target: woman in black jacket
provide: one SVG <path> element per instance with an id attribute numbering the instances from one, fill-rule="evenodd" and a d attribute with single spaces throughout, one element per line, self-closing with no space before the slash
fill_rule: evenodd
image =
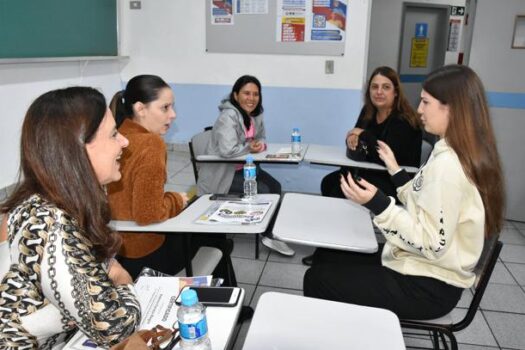
<path id="1" fill-rule="evenodd" d="M 379 158 L 376 148 L 377 140 L 381 140 L 389 145 L 400 165 L 419 167 L 421 154 L 422 133 L 419 120 L 403 93 L 398 75 L 392 68 L 384 66 L 375 69 L 369 80 L 365 95 L 365 103 L 354 128 L 347 133 L 346 144 L 350 154 L 356 154 L 364 161 L 373 162 L 384 166 L 383 161 Z M 359 176 L 378 187 L 386 194 L 395 197 L 396 193 L 394 186 L 387 172 L 365 169 L 358 169 Z M 323 196 L 344 198 L 340 185 L 340 174 L 356 170 L 349 168 L 342 168 L 341 170 L 329 174 L 323 178 L 321 185 L 321 192 Z"/>

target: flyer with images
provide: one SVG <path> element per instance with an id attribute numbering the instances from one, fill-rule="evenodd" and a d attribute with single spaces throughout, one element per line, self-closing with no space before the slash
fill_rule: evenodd
<path id="1" fill-rule="evenodd" d="M 310 40 L 313 41 L 344 41 L 345 37 L 347 13 L 347 0 L 313 0 L 312 9 L 312 26 Z"/>
<path id="2" fill-rule="evenodd" d="M 211 25 L 234 25 L 233 12 L 233 5 L 232 0 L 211 0 Z"/>
<path id="3" fill-rule="evenodd" d="M 197 218 L 196 223 L 203 224 L 254 224 L 262 222 L 272 203 L 263 201 L 259 202 L 255 201 L 227 201 L 217 203 L 209 208 L 204 214 Z"/>

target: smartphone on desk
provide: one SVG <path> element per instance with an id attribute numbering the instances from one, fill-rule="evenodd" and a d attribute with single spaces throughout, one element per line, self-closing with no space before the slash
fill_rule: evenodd
<path id="1" fill-rule="evenodd" d="M 236 287 L 212 287 L 190 286 L 186 286 L 181 292 L 176 300 L 176 304 L 179 305 L 181 304 L 181 296 L 183 291 L 189 288 L 195 290 L 197 294 L 199 302 L 205 305 L 210 306 L 219 306 L 232 307 L 236 305 L 238 301 L 240 294 L 240 288 Z"/>
<path id="2" fill-rule="evenodd" d="M 244 195 L 241 193 L 230 193 L 228 194 L 212 194 L 209 198 L 210 200 L 229 201 L 238 201 L 243 199 Z"/>

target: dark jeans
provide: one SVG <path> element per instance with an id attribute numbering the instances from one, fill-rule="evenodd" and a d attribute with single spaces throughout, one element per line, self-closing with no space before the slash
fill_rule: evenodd
<path id="1" fill-rule="evenodd" d="M 257 186 L 257 192 L 260 194 L 266 194 L 270 193 L 275 194 L 281 194 L 281 184 L 274 178 L 268 173 L 257 166 L 256 174 Z M 244 179 L 243 170 L 241 169 L 236 171 L 230 189 L 229 193 L 244 193 Z"/>
<path id="2" fill-rule="evenodd" d="M 153 269 L 173 276 L 185 267 L 184 248 L 185 250 L 184 238 L 182 234 L 167 234 L 166 239 L 162 246 L 152 253 L 144 257 L 134 259 L 118 256 L 117 259 L 130 274 L 134 281 L 144 267 L 148 267 Z M 229 278 L 232 285 L 236 286 L 236 281 L 230 256 L 233 249 L 233 240 L 227 239 L 225 234 L 199 234 L 192 235 L 191 242 L 191 257 L 193 258 L 198 250 L 202 246 L 206 246 L 218 248 L 224 255 L 213 272 L 213 276 L 225 279 L 227 282 Z"/>
<path id="3" fill-rule="evenodd" d="M 324 249 L 317 249 L 314 254 L 312 267 L 305 273 L 303 284 L 304 295 L 306 296 L 367 306 L 384 308 L 396 313 L 399 318 L 406 319 L 431 319 L 443 316 L 452 310 L 460 299 L 463 289 L 450 285 L 436 279 L 427 277 L 404 275 L 381 265 L 381 252 L 383 247 L 381 244 L 378 252 L 374 254 L 364 254 Z"/>
<path id="4" fill-rule="evenodd" d="M 281 184 L 274 178 L 268 173 L 257 166 L 256 174 L 257 186 L 257 193 L 262 194 L 266 194 L 270 193 L 275 194 L 281 194 Z M 241 169 L 236 171 L 230 189 L 229 193 L 244 193 L 244 179 L 243 170 Z M 271 238 L 272 236 L 271 232 L 273 225 L 271 224 L 265 232 L 260 235 Z"/>

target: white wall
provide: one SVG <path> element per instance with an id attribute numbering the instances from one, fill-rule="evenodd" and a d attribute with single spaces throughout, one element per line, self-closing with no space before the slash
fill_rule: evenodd
<path id="1" fill-rule="evenodd" d="M 494 1 L 490 0 L 477 0 L 477 3 L 469 65 L 479 74 L 488 92 L 493 122 L 495 128 L 499 151 L 503 162 L 507 191 L 507 218 L 521 221 L 525 221 L 525 185 L 523 174 L 525 174 L 525 102 L 525 49 L 511 49 L 511 45 L 515 16 L 525 14 L 525 1 L 519 0 Z"/>
<path id="2" fill-rule="evenodd" d="M 257 76 L 263 85 L 263 103 L 265 110 L 265 122 L 268 142 L 289 142 L 292 127 L 300 127 L 304 143 L 343 144 L 346 131 L 353 126 L 361 108 L 361 91 L 365 76 L 371 0 L 351 0 L 348 7 L 347 36 L 344 56 L 314 56 L 207 53 L 205 45 L 205 20 L 205 1 L 185 0 L 142 0 L 142 10 L 130 10 L 125 4 L 122 9 L 121 33 L 123 53 L 131 57 L 121 74 L 124 83 L 137 74 L 152 73 L 160 76 L 174 87 L 177 118 L 164 139 L 171 143 L 185 143 L 204 127 L 213 124 L 218 115 L 217 104 L 229 92 L 235 80 L 241 75 L 248 74 Z M 318 192 L 322 177 L 334 168 L 273 166 L 265 166 L 282 184 L 284 190 Z M 324 70 L 326 60 L 334 60 L 335 74 L 325 75 Z M 269 6 L 276 6 L 276 0 L 269 0 Z"/>
<path id="3" fill-rule="evenodd" d="M 394 0 L 372 0 L 370 40 L 367 70 L 369 75 L 376 67 L 386 65 L 398 70 L 399 53 L 401 36 L 402 15 L 403 2 L 427 4 L 434 4 L 456 6 L 465 6 L 465 0 L 426 0 L 416 1 Z M 457 53 L 447 52 L 445 59 L 446 63 L 453 63 L 457 62 Z M 462 17 L 452 17 L 460 19 Z"/>
<path id="4" fill-rule="evenodd" d="M 99 88 L 108 97 L 119 88 L 120 84 L 119 72 L 121 68 L 119 61 L 93 61 L 89 62 L 36 63 L 24 64 L 0 64 L 0 106 L 2 106 L 2 115 L 0 119 L 0 188 L 9 186 L 17 181 L 19 162 L 20 131 L 25 112 L 33 100 L 44 92 L 54 89 L 75 85 L 87 85 Z"/>
<path id="5" fill-rule="evenodd" d="M 347 40 L 344 57 L 328 56 L 270 55 L 254 54 L 229 54 L 209 53 L 205 52 L 205 21 L 210 21 L 205 16 L 205 1 L 185 0 L 142 0 L 142 10 L 130 10 L 123 1 L 121 28 L 123 53 L 132 56 L 130 61 L 123 71 L 123 79 L 127 81 L 133 76 L 147 71 L 158 74 L 168 81 L 174 83 L 209 84 L 225 84 L 231 86 L 237 77 L 248 72 L 258 77 L 265 85 L 291 87 L 340 88 L 361 89 L 366 63 L 366 53 L 370 0 L 351 0 L 348 5 Z M 335 61 L 335 75 L 324 75 L 324 63 L 327 58 Z M 275 6 L 275 0 L 270 0 L 270 6 Z"/>

